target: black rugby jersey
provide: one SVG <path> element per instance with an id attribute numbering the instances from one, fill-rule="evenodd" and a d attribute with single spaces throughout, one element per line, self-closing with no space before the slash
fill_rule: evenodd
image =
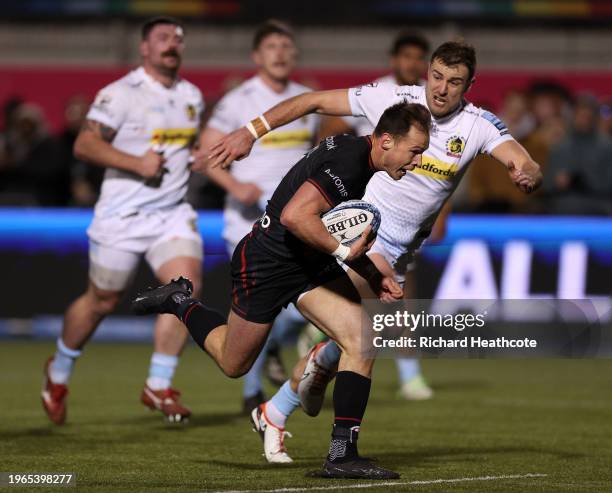
<path id="1" fill-rule="evenodd" d="M 370 136 L 360 137 L 345 134 L 326 138 L 294 165 L 278 186 L 268 203 L 265 214 L 254 226 L 255 239 L 269 251 L 286 258 L 292 258 L 303 255 L 325 254 L 306 245 L 291 233 L 281 224 L 280 219 L 283 209 L 303 183 L 308 182 L 315 186 L 328 203 L 330 209 L 344 201 L 362 198 L 367 184 L 376 171 L 370 158 L 371 142 Z"/>

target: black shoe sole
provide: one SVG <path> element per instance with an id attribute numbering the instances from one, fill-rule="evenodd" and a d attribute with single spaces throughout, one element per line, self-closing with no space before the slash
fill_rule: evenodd
<path id="1" fill-rule="evenodd" d="M 326 462 L 321 470 L 308 473 L 307 476 L 329 479 L 353 479 L 386 480 L 400 479 L 400 474 L 380 467 L 367 461 L 359 461 L 359 463 L 352 462 L 337 464 Z"/>

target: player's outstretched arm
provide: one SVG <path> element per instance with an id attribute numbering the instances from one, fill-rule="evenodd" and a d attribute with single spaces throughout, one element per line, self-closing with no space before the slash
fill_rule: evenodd
<path id="1" fill-rule="evenodd" d="M 85 161 L 101 166 L 115 168 L 134 173 L 145 178 L 151 178 L 156 176 L 164 162 L 164 157 L 150 149 L 142 156 L 135 156 L 121 151 L 110 145 L 116 134 L 115 130 L 95 120 L 87 119 L 81 128 L 74 145 L 73 151 L 76 158 Z"/>
<path id="2" fill-rule="evenodd" d="M 524 147 L 514 140 L 504 142 L 494 148 L 491 155 L 507 167 L 510 178 L 519 189 L 525 193 L 530 193 L 538 189 L 542 183 L 542 174 L 540 170 L 540 166 L 534 161 Z"/>
<path id="3" fill-rule="evenodd" d="M 235 160 L 240 160 L 248 155 L 256 139 L 264 135 L 268 131 L 293 121 L 307 114 L 312 113 L 335 115 L 350 115 L 351 111 L 348 96 L 348 88 L 335 90 L 310 92 L 285 100 L 264 113 L 264 119 L 258 118 L 250 122 L 251 130 L 244 126 L 227 135 L 221 139 L 210 148 L 209 158 L 213 167 L 227 167 Z"/>

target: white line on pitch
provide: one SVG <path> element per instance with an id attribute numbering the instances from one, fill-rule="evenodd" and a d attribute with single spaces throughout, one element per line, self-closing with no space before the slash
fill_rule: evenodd
<path id="1" fill-rule="evenodd" d="M 212 493 L 289 493 L 309 491 L 342 490 L 340 489 L 364 489 L 384 486 L 382 487 L 396 486 L 436 484 L 465 482 L 474 481 L 487 481 L 513 479 L 521 479 L 546 477 L 548 474 L 532 473 L 526 474 L 472 477 L 448 479 L 417 480 L 406 482 L 388 482 L 390 481 L 375 483 L 359 483 L 348 485 L 337 486 L 306 487 L 284 488 L 261 490 L 220 490 Z"/>

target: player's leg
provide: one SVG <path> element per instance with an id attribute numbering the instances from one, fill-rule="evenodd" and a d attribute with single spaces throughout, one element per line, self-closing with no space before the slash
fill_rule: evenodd
<path id="1" fill-rule="evenodd" d="M 265 372 L 271 383 L 280 387 L 287 379 L 280 355 L 281 347 L 289 335 L 303 325 L 305 320 L 293 304 L 282 310 L 275 320 L 267 340 L 260 354 L 249 371 L 244 377 L 243 394 L 243 413 L 249 414 L 258 406 L 265 401 L 263 390 L 262 376 Z"/>
<path id="2" fill-rule="evenodd" d="M 169 421 L 176 422 L 186 420 L 191 415 L 191 411 L 179 401 L 180 393 L 172 387 L 172 381 L 182 351 L 189 335 L 183 324 L 176 317 L 167 314 L 157 316 L 154 331 L 154 351 L 151 357 L 148 376 L 141 397 L 141 402 L 151 409 L 158 409 Z M 167 283 L 183 273 L 193 282 L 194 296 L 199 296 L 201 285 L 201 259 L 187 256 L 173 258 L 165 262 L 155 270 L 157 278 L 163 283 Z"/>
<path id="3" fill-rule="evenodd" d="M 272 410 L 269 414 L 275 416 L 274 425 L 284 428 L 288 418 L 300 405 L 309 416 L 317 416 L 323 404 L 327 386 L 336 373 L 341 354 L 341 350 L 334 340 L 330 340 L 316 344 L 303 358 L 298 361 L 294 367 L 291 378 L 276 395 L 265 404 Z M 366 281 L 349 268 L 348 275 L 361 297 L 375 297 Z M 370 255 L 374 263 L 388 275 L 392 275 L 392 269 L 381 255 Z"/>
<path id="4" fill-rule="evenodd" d="M 83 348 L 105 316 L 114 311 L 138 264 L 140 255 L 103 246 L 93 241 L 90 244 L 90 257 L 89 280 L 87 290 L 73 302 L 65 312 L 62 333 L 57 342 L 57 351 L 47 362 L 45 369 L 46 378 L 42 393 L 43 406 L 49 417 L 55 424 L 62 424 L 65 420 L 67 387 L 76 361 L 79 357 Z"/>
<path id="5" fill-rule="evenodd" d="M 422 375 L 420 362 L 418 358 L 404 357 L 396 357 L 396 363 L 398 370 L 400 382 L 399 396 L 407 400 L 426 400 L 433 397 L 433 392 Z M 415 299 L 416 295 L 416 284 L 415 263 L 411 262 L 406 267 L 403 286 L 405 299 Z"/>
<path id="6" fill-rule="evenodd" d="M 263 392 L 262 377 L 262 373 L 267 356 L 268 345 L 269 339 L 264 345 L 259 355 L 254 362 L 251 368 L 243 378 L 242 397 L 242 409 L 244 414 L 248 414 L 255 407 L 265 400 Z M 226 242 L 226 249 L 230 260 L 238 244 L 243 237 L 250 232 L 252 228 L 253 220 L 247 221 L 243 215 L 244 209 L 240 208 L 227 207 L 224 211 L 224 225 L 223 236 Z"/>
<path id="7" fill-rule="evenodd" d="M 295 334 L 301 330 L 307 322 L 293 303 L 284 308 L 276 319 L 271 333 L 269 339 L 268 357 L 266 361 L 265 374 L 270 382 L 279 387 L 282 385 L 287 378 L 287 374 L 280 355 L 281 349 Z"/>
<path id="8" fill-rule="evenodd" d="M 232 310 L 227 317 L 191 297 L 191 283 L 182 277 L 163 286 L 142 292 L 132 302 L 133 309 L 138 314 L 165 313 L 174 314 L 188 329 L 197 346 L 208 353 L 226 375 L 233 378 L 241 377 L 248 371 L 259 354 L 271 328 L 274 315 L 270 321 L 255 322 L 247 320 Z"/>
<path id="9" fill-rule="evenodd" d="M 182 278 L 160 287 L 142 292 L 133 301 L 132 306 L 137 313 L 173 313 L 185 324 L 196 343 L 210 354 L 225 374 L 231 377 L 243 376 L 250 368 L 263 347 L 274 320 L 284 306 L 294 299 L 309 282 L 301 264 L 288 260 L 281 260 L 256 243 L 251 232 L 240 242 L 232 257 L 232 308 L 227 318 L 193 298 L 190 283 Z"/>
<path id="10" fill-rule="evenodd" d="M 294 369 L 292 383 L 293 387 L 297 392 L 303 409 L 309 416 L 317 416 L 323 404 L 327 386 L 335 375 L 341 353 L 340 349 L 334 339 L 314 346 L 305 357 L 297 363 L 296 368 L 300 366 L 304 368 L 303 375 Z M 347 274 L 361 298 L 370 299 L 377 299 L 366 281 L 351 269 L 347 269 Z M 382 255 L 375 253 L 370 253 L 370 258 L 380 271 L 389 276 L 394 276 L 392 268 Z"/>
<path id="11" fill-rule="evenodd" d="M 280 388 L 270 400 L 261 404 L 251 411 L 251 421 L 253 425 L 253 430 L 258 432 L 261 436 L 264 448 L 264 455 L 269 463 L 286 463 L 292 461 L 284 445 L 284 439 L 285 435 L 291 436 L 285 429 L 288 418 L 300 405 L 300 398 L 297 393 L 298 385 L 304 373 L 307 360 L 311 361 L 313 349 L 309 354 L 300 359 L 293 369 L 292 377 L 284 382 Z M 338 363 L 340 350 L 337 345 L 333 343 L 334 352 L 338 352 L 337 359 L 334 355 L 333 370 L 334 374 Z M 316 354 L 322 353 L 321 348 L 325 342 L 315 345 Z M 325 375 L 325 372 L 319 369 L 319 375 Z M 328 385 L 326 381 L 323 390 Z"/>
<path id="12" fill-rule="evenodd" d="M 368 460 L 360 458 L 357 447 L 357 441 L 361 422 L 366 408 L 371 386 L 371 376 L 374 360 L 363 354 L 364 345 L 369 343 L 362 338 L 372 332 L 363 329 L 362 324 L 368 320 L 363 317 L 359 294 L 347 274 L 303 294 L 298 301 L 298 307 L 305 316 L 332 338 L 336 340 L 342 349 L 333 395 L 335 416 L 329 452 L 321 474 L 327 477 L 347 477 L 379 479 L 390 479 L 400 477 L 395 473 L 385 469 Z"/>
<path id="13" fill-rule="evenodd" d="M 189 205 L 181 205 L 173 210 L 162 213 L 151 221 L 151 228 L 161 233 L 151 244 L 146 253 L 145 258 L 159 281 L 164 284 L 183 275 L 191 280 L 194 297 L 199 297 L 201 288 L 203 249 L 202 240 L 195 226 L 196 213 Z M 140 398 L 143 404 L 151 409 L 158 409 L 171 421 L 181 421 L 189 417 L 191 412 L 179 402 L 179 393 L 171 385 L 180 355 L 189 336 L 182 323 L 171 315 L 160 315 L 156 321 L 154 329 L 154 351 L 152 355 L 147 379 Z"/>

